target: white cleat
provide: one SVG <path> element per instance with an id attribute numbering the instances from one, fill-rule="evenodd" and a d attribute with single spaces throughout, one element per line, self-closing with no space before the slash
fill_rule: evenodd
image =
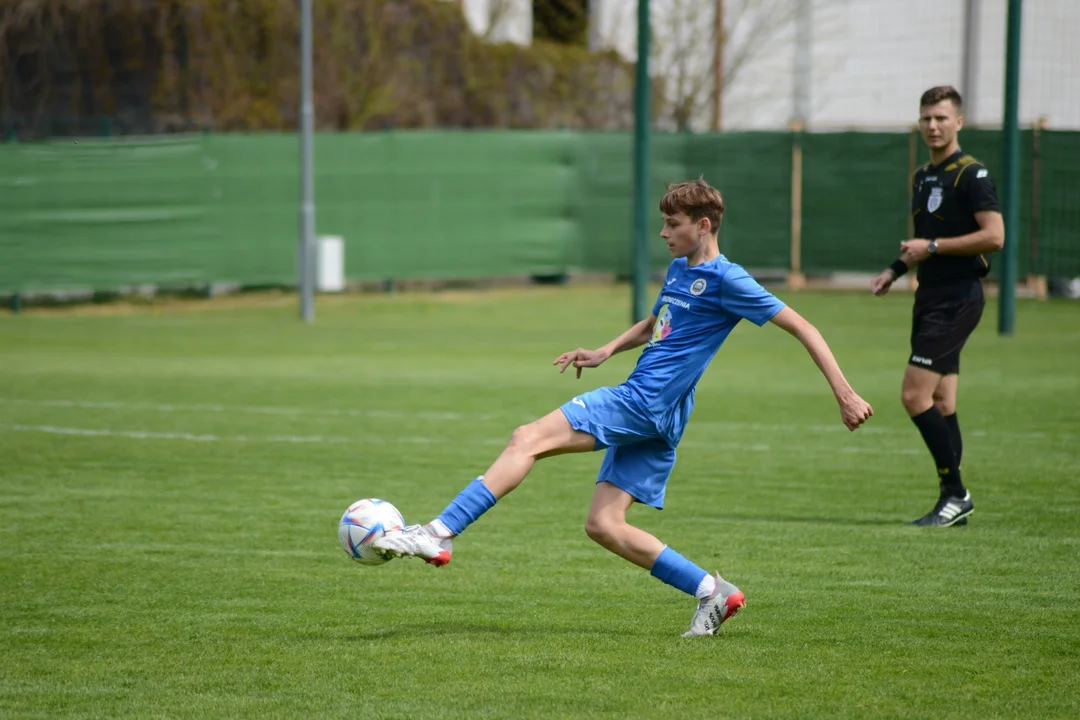
<path id="1" fill-rule="evenodd" d="M 427 526 L 411 525 L 399 531 L 387 533 L 372 543 L 375 548 L 394 557 L 402 557 L 409 556 L 418 557 L 430 564 L 441 567 L 449 563 L 452 555 L 452 537 L 436 537 Z"/>
<path id="2" fill-rule="evenodd" d="M 716 634 L 722 623 L 734 616 L 745 604 L 744 594 L 737 587 L 721 578 L 717 572 L 715 579 L 717 585 L 709 597 L 700 600 L 698 607 L 692 619 L 690 627 L 683 637 L 707 636 Z"/>

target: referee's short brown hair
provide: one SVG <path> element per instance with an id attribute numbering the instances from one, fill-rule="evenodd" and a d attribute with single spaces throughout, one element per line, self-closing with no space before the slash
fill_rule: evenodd
<path id="1" fill-rule="evenodd" d="M 922 94 L 920 101 L 920 108 L 934 105 L 940 102 L 948 100 L 953 102 L 958 111 L 962 108 L 962 97 L 956 88 L 952 86 L 937 86 L 929 89 Z"/>

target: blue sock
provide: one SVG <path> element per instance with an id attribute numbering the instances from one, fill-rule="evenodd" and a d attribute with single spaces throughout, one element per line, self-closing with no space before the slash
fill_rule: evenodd
<path id="1" fill-rule="evenodd" d="M 708 574 L 705 570 L 699 567 L 669 547 L 665 547 L 656 560 L 650 572 L 653 577 L 694 597 L 701 582 Z"/>
<path id="2" fill-rule="evenodd" d="M 437 518 L 452 532 L 457 535 L 462 532 L 495 504 L 497 499 L 483 483 L 481 478 L 476 478 L 464 489 L 456 497 Z"/>

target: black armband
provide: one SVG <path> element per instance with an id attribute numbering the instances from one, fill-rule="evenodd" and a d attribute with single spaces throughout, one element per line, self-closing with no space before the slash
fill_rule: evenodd
<path id="1" fill-rule="evenodd" d="M 908 271 L 908 267 L 901 259 L 897 259 L 888 267 L 893 273 L 896 278 L 898 278 L 903 275 Z"/>

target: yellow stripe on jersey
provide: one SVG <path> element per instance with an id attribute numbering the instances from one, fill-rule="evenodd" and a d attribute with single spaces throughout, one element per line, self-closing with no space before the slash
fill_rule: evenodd
<path id="1" fill-rule="evenodd" d="M 982 164 L 973 157 L 968 155 L 964 155 L 958 160 L 958 164 L 963 166 L 959 173 L 957 175 L 954 181 L 954 187 L 957 187 L 960 178 L 966 170 L 969 167 L 974 164 Z"/>

